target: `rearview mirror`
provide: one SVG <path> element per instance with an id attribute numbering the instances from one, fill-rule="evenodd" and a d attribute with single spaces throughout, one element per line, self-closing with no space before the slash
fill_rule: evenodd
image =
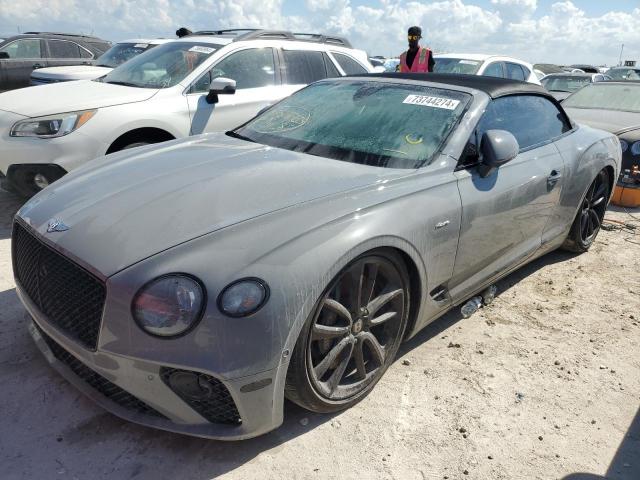
<path id="1" fill-rule="evenodd" d="M 206 98 L 207 102 L 211 104 L 218 103 L 218 95 L 223 94 L 235 94 L 236 90 L 236 81 L 232 79 L 221 77 L 211 80 L 209 92 Z"/>
<path id="2" fill-rule="evenodd" d="M 9 59 L 10 57 L 9 53 L 7 52 L 0 52 L 0 59 Z"/>
<path id="3" fill-rule="evenodd" d="M 483 134 L 481 142 L 481 148 L 482 160 L 478 168 L 481 177 L 486 177 L 492 173 L 498 167 L 512 160 L 518 155 L 520 148 L 516 139 L 510 132 L 503 130 L 488 130 Z"/>

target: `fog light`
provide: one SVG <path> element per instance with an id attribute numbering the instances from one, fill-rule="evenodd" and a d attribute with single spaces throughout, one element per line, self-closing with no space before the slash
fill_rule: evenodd
<path id="1" fill-rule="evenodd" d="M 197 400 L 203 400 L 211 397 L 214 388 L 204 375 L 200 375 L 195 372 L 179 371 L 175 371 L 169 376 L 168 381 L 169 385 L 173 390 L 190 399 Z"/>
<path id="2" fill-rule="evenodd" d="M 40 189 L 44 189 L 45 188 L 49 185 L 49 181 L 48 180 L 43 174 L 39 173 L 36 173 L 34 177 L 34 182 L 36 186 Z"/>

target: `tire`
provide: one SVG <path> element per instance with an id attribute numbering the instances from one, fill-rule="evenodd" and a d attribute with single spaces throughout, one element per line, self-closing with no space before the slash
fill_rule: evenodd
<path id="1" fill-rule="evenodd" d="M 367 396 L 393 361 L 404 336 L 409 314 L 409 276 L 403 260 L 395 251 L 380 249 L 359 256 L 342 269 L 330 283 L 321 296 L 302 329 L 294 349 L 287 374 L 285 394 L 288 399 L 308 410 L 320 413 L 336 412 L 349 408 Z"/>
<path id="2" fill-rule="evenodd" d="M 121 151 L 139 147 L 149 145 L 153 142 L 137 141 L 139 142 L 134 142 L 127 145 L 126 145 L 119 150 Z"/>
<path id="3" fill-rule="evenodd" d="M 563 249 L 571 252 L 580 253 L 586 252 L 590 248 L 598 234 L 604 217 L 610 194 L 609 174 L 605 169 L 601 170 L 593 181 L 583 198 L 567 238 L 562 246 Z"/>

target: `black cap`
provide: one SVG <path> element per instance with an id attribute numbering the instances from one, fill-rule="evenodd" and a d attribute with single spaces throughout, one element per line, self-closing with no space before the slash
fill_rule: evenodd
<path id="1" fill-rule="evenodd" d="M 188 29 L 184 27 L 180 27 L 176 32 L 176 36 L 180 38 L 192 34 L 192 32 Z"/>
<path id="2" fill-rule="evenodd" d="M 413 26 L 408 29 L 408 35 L 415 35 L 422 36 L 422 32 L 421 27 L 417 26 Z"/>

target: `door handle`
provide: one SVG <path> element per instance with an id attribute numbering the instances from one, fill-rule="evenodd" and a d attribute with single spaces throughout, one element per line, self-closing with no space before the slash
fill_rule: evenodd
<path id="1" fill-rule="evenodd" d="M 45 66 L 39 63 L 35 63 L 34 65 L 33 63 L 33 68 L 36 69 L 42 68 Z"/>
<path id="2" fill-rule="evenodd" d="M 553 186 L 562 178 L 562 174 L 556 170 L 553 170 L 548 177 L 547 180 L 549 186 Z"/>

